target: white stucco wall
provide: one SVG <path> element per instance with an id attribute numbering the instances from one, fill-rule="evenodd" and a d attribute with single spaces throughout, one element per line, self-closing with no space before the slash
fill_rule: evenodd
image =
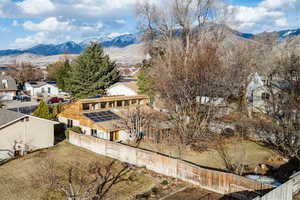
<path id="1" fill-rule="evenodd" d="M 43 86 L 37 88 L 33 87 L 28 83 L 25 83 L 25 91 L 29 91 L 30 95 L 33 96 L 38 96 L 40 94 L 46 94 L 50 96 L 58 96 L 60 93 L 59 88 L 56 87 L 56 86 L 49 84 L 47 84 Z M 48 88 L 50 88 L 50 93 L 48 93 Z"/>
<path id="2" fill-rule="evenodd" d="M 87 135 L 91 136 L 91 128 L 80 125 L 80 122 L 76 120 L 73 120 L 73 126 L 75 126 L 80 127 L 85 135 Z M 103 139 L 110 140 L 110 134 L 111 133 L 100 130 L 97 130 L 97 135 L 96 137 Z M 119 133 L 119 140 L 117 141 L 126 141 L 130 140 L 129 135 L 126 131 L 122 130 Z M 58 117 L 58 121 L 62 123 L 67 124 L 68 120 L 67 118 L 62 117 Z"/>
<path id="3" fill-rule="evenodd" d="M 109 96 L 120 95 L 130 96 L 134 96 L 139 95 L 135 91 L 123 85 L 119 84 L 117 85 L 110 87 L 112 88 L 107 89 L 107 93 Z"/>
<path id="4" fill-rule="evenodd" d="M 36 118 L 30 116 L 28 121 L 25 120 L 17 122 L 7 126 L 0 129 L 0 160 L 10 158 L 14 153 L 14 149 L 15 141 L 24 143 L 22 144 L 28 145 L 29 149 L 27 150 L 33 150 L 50 147 L 54 145 L 54 123 L 47 120 Z"/>

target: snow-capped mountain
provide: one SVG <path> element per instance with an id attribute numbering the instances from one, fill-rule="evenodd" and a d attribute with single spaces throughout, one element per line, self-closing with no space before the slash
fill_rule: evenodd
<path id="1" fill-rule="evenodd" d="M 79 44 L 82 48 L 86 48 L 91 42 L 99 42 L 104 48 L 113 47 L 126 47 L 126 46 L 138 43 L 138 36 L 137 34 L 125 33 L 123 34 L 111 34 L 103 36 L 97 38 L 93 38 L 87 39 L 79 43 Z"/>
<path id="2" fill-rule="evenodd" d="M 27 49 L 21 50 L 17 49 L 5 50 L 0 50 L 0 56 L 2 56 L 17 55 L 26 53 L 47 56 L 57 55 L 66 53 L 73 54 L 78 54 L 82 52 L 91 42 L 99 42 L 104 48 L 115 47 L 126 47 L 133 44 L 137 44 L 138 42 L 138 35 L 136 34 L 124 33 L 126 34 L 111 34 L 99 37 L 100 38 L 91 38 L 78 43 L 71 41 L 60 44 L 40 44 L 36 46 Z"/>
<path id="3" fill-rule="evenodd" d="M 91 42 L 98 42 L 105 48 L 123 48 L 131 45 L 140 43 L 138 34 L 125 33 L 121 34 L 114 33 L 112 34 L 104 35 L 99 37 L 91 38 L 85 40 L 80 42 L 76 42 L 70 41 L 65 43 L 59 44 L 42 44 L 35 46 L 31 48 L 22 50 L 18 49 L 0 50 L 0 56 L 18 55 L 26 53 L 47 56 L 57 55 L 66 53 L 73 54 L 78 54 L 82 52 Z M 278 39 L 278 42 L 282 42 L 288 38 L 292 38 L 300 35 L 300 29 L 290 30 L 286 30 L 275 32 L 268 33 L 254 34 L 242 33 L 228 28 L 228 33 L 233 37 L 229 37 L 229 39 L 233 44 L 234 42 L 246 39 L 252 41 L 250 40 L 255 40 L 259 42 L 259 38 L 262 36 L 274 35 L 275 34 Z"/>
<path id="4" fill-rule="evenodd" d="M 295 29 L 293 30 L 288 30 L 278 31 L 279 36 L 281 40 L 285 40 L 284 39 L 293 37 L 298 36 L 300 35 L 300 29 Z"/>

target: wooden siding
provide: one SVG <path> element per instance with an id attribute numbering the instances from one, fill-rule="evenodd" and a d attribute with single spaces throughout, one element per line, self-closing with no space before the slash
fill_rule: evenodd
<path id="1" fill-rule="evenodd" d="M 121 130 L 119 127 L 118 129 L 116 125 L 118 121 L 119 120 L 116 120 L 105 122 L 96 123 L 91 120 L 83 115 L 81 114 L 84 113 L 94 112 L 101 111 L 106 111 L 118 108 L 123 109 L 128 107 L 132 105 L 125 106 L 122 102 L 122 106 L 118 107 L 116 102 L 123 101 L 140 101 L 140 104 L 144 105 L 148 103 L 149 103 L 149 98 L 147 96 L 141 95 L 137 95 L 139 96 L 117 96 L 105 97 L 94 99 L 85 99 L 79 100 L 73 103 L 66 105 L 65 106 L 63 110 L 58 116 L 59 117 L 63 117 L 65 118 L 79 121 L 79 124 L 82 126 L 88 127 L 92 129 L 96 129 L 102 131 L 108 132 Z M 105 108 L 93 109 L 90 105 L 88 110 L 84 110 L 83 108 L 83 104 L 90 104 L 109 103 L 111 102 L 113 103 L 113 107 L 107 107 Z"/>

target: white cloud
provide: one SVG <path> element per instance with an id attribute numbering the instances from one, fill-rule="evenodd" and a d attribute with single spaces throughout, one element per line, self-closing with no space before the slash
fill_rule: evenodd
<path id="1" fill-rule="evenodd" d="M 245 32 L 253 32 L 272 31 L 281 29 L 286 28 L 299 28 L 300 24 L 296 19 L 300 17 L 300 12 L 299 14 L 300 6 L 300 0 L 263 0 L 259 5 L 252 7 L 228 5 L 227 9 L 230 14 L 227 18 L 227 21 L 231 27 L 239 30 Z"/>
<path id="2" fill-rule="evenodd" d="M 12 25 L 13 26 L 19 26 L 19 22 L 17 20 L 13 20 Z"/>
<path id="3" fill-rule="evenodd" d="M 261 4 L 260 2 L 260 6 L 263 7 L 270 9 L 275 9 L 287 7 L 293 7 L 298 3 L 300 3 L 300 1 L 296 0 L 264 0 Z"/>
<path id="4" fill-rule="evenodd" d="M 47 31 L 51 32 L 62 31 L 69 31 L 74 28 L 72 26 L 69 22 L 64 22 L 58 21 L 56 17 L 50 17 L 39 23 L 34 23 L 31 21 L 26 21 L 23 25 L 24 28 L 28 30 L 35 31 Z"/>
<path id="5" fill-rule="evenodd" d="M 282 18 L 275 20 L 275 24 L 280 27 L 284 28 L 288 27 L 289 23 L 288 25 L 288 22 L 286 18 Z"/>
<path id="6" fill-rule="evenodd" d="M 255 7 L 237 6 L 230 6 L 227 8 L 231 11 L 230 12 L 234 14 L 234 20 L 240 22 L 253 22 L 261 20 L 268 17 L 274 18 L 281 17 L 285 14 L 284 13 L 276 11 L 269 11 L 265 8 L 261 7 Z"/>
<path id="7" fill-rule="evenodd" d="M 37 32 L 39 33 L 22 38 L 17 38 L 10 46 L 14 48 L 26 48 L 31 47 L 38 44 L 46 44 L 55 43 L 58 41 L 55 39 L 51 39 L 51 38 L 47 32 Z"/>
<path id="8" fill-rule="evenodd" d="M 54 11 L 55 9 L 55 5 L 49 0 L 25 0 L 16 4 L 26 13 L 32 15 L 42 14 L 48 12 Z"/>
<path id="9" fill-rule="evenodd" d="M 126 21 L 123 19 L 118 19 L 114 21 L 117 23 L 120 24 L 126 24 Z"/>

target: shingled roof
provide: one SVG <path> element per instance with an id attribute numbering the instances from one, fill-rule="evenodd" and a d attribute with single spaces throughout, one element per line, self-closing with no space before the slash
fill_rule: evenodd
<path id="1" fill-rule="evenodd" d="M 26 117 L 28 115 L 25 115 L 21 113 L 16 112 L 4 109 L 0 109 L 0 128 L 1 128 L 20 119 L 22 119 Z"/>

